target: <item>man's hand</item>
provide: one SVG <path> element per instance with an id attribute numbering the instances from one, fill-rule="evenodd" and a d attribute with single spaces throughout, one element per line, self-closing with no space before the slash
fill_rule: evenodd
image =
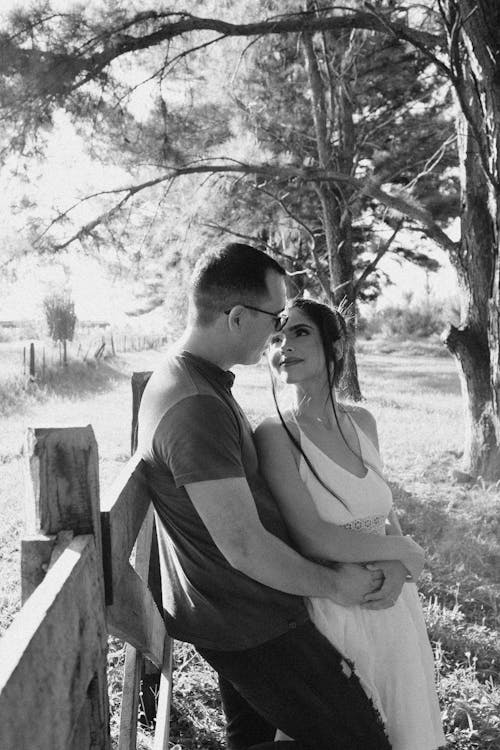
<path id="1" fill-rule="evenodd" d="M 378 590 L 364 595 L 364 600 L 361 606 L 366 609 L 376 610 L 388 608 L 394 606 L 400 594 L 404 584 L 407 579 L 408 572 L 404 565 L 398 560 L 392 561 L 382 561 L 368 564 L 367 569 L 373 573 L 378 572 L 383 574 L 383 582 Z"/>
<path id="2" fill-rule="evenodd" d="M 381 589 L 384 583 L 384 572 L 380 569 L 379 564 L 372 570 L 367 569 L 366 565 L 355 563 L 341 563 L 335 570 L 336 591 L 332 598 L 334 601 L 343 606 L 350 606 L 359 605 L 363 603 L 368 595 L 376 595 L 370 592 L 376 592 Z"/>

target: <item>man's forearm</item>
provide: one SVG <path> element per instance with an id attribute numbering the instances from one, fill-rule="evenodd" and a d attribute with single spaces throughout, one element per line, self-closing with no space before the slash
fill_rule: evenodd
<path id="1" fill-rule="evenodd" d="M 341 566 L 336 569 L 326 567 L 305 558 L 272 534 L 265 531 L 262 536 L 255 538 L 244 554 L 236 554 L 229 560 L 233 566 L 250 577 L 266 585 L 284 592 L 300 596 L 315 597 L 328 597 L 342 604 L 360 603 L 364 595 L 373 590 L 376 575 L 359 566 L 359 571 L 349 587 L 345 586 L 345 575 Z"/>

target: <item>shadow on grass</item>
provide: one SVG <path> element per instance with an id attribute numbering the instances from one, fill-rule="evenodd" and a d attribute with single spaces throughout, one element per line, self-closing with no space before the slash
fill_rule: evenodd
<path id="1" fill-rule="evenodd" d="M 51 398 L 56 397 L 79 400 L 93 394 L 110 391 L 120 383 L 128 380 L 129 376 L 118 369 L 112 363 L 104 362 L 72 362 L 66 367 L 48 369 L 43 380 L 31 381 L 25 377 L 18 376 L 7 378 L 0 382 L 0 416 L 6 417 L 17 413 L 21 414 L 36 404 L 43 403 Z"/>
<path id="2" fill-rule="evenodd" d="M 436 481 L 436 494 L 420 497 L 394 482 L 390 484 L 401 525 L 405 534 L 409 534 L 424 548 L 427 558 L 427 569 L 420 582 L 420 590 L 428 597 L 437 597 L 441 603 L 450 608 L 455 607 L 458 602 L 468 624 L 485 625 L 496 630 L 500 622 L 500 539 L 498 535 L 498 493 L 476 486 L 465 490 L 456 485 L 443 485 Z M 428 473 L 435 471 L 435 467 L 431 466 Z"/>
<path id="3" fill-rule="evenodd" d="M 498 681 L 500 674 L 500 638 L 498 634 L 500 595 L 499 575 L 500 543 L 490 525 L 489 514 L 496 513 L 497 500 L 492 493 L 474 487 L 459 496 L 459 487 L 450 487 L 452 494 L 441 492 L 436 481 L 436 495 L 420 497 L 396 483 L 390 482 L 398 514 L 404 533 L 410 534 L 426 551 L 427 565 L 419 581 L 419 590 L 425 597 L 424 607 L 427 627 L 431 640 L 437 644 L 448 665 L 447 673 L 451 664 L 462 666 L 472 659 L 474 666 L 474 679 L 484 682 L 490 679 Z"/>

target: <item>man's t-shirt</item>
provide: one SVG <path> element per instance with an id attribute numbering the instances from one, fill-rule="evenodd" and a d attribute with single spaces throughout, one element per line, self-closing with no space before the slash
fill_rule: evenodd
<path id="1" fill-rule="evenodd" d="M 268 531 L 290 544 L 289 537 L 278 507 L 258 470 L 258 462 L 250 425 L 231 393 L 234 375 L 201 358 L 186 352 L 170 354 L 164 365 L 153 374 L 144 392 L 139 415 L 139 448 L 146 462 L 148 480 L 157 516 L 162 582 L 163 605 L 167 629 L 173 637 L 207 648 L 223 650 L 238 650 L 252 647 L 278 636 L 308 619 L 302 598 L 284 593 L 261 584 L 232 567 L 219 551 L 189 498 L 183 485 L 202 481 L 241 477 L 247 480 L 253 495 L 261 522 Z"/>

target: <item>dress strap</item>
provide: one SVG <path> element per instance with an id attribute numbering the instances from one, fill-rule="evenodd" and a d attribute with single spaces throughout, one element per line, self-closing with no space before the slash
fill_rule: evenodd
<path id="1" fill-rule="evenodd" d="M 366 466 L 370 468 L 376 473 L 383 478 L 382 474 L 383 468 L 380 454 L 372 439 L 367 434 L 357 423 L 355 419 L 347 411 L 346 413 L 357 435 L 361 459 Z"/>

